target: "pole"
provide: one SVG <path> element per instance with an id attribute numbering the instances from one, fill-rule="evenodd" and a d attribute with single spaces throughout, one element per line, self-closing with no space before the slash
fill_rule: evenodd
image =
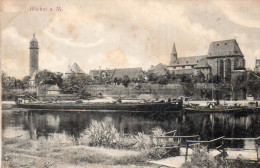
<path id="1" fill-rule="evenodd" d="M 187 162 L 188 152 L 189 143 L 187 141 L 186 151 L 185 158 L 185 162 Z"/>

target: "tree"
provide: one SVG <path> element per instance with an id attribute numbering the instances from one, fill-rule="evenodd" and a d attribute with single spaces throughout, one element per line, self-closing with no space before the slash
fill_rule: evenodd
<path id="1" fill-rule="evenodd" d="M 54 73 L 51 72 L 47 70 L 42 71 L 38 72 L 35 78 L 35 82 L 36 86 L 40 84 L 57 84 L 56 78 Z"/>
<path id="2" fill-rule="evenodd" d="M 22 86 L 23 89 L 28 88 L 29 88 L 29 82 L 31 78 L 30 76 L 25 76 L 22 80 L 21 82 Z"/>
<path id="3" fill-rule="evenodd" d="M 128 86 L 131 81 L 129 77 L 127 76 L 129 75 L 125 75 L 123 78 L 122 83 L 125 87 L 129 87 Z"/>
<path id="4" fill-rule="evenodd" d="M 154 82 L 158 80 L 158 76 L 154 73 L 153 72 L 148 74 L 148 79 L 150 82 Z"/>
<path id="5" fill-rule="evenodd" d="M 165 85 L 168 83 L 168 80 L 166 76 L 160 75 L 157 81 L 158 84 Z"/>

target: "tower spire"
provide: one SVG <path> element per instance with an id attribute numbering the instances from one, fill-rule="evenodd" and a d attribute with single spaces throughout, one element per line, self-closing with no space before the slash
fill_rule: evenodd
<path id="1" fill-rule="evenodd" d="M 175 42 L 173 44 L 172 53 L 170 54 L 175 55 L 177 56 L 177 52 L 176 49 Z"/>
<path id="2" fill-rule="evenodd" d="M 173 64 L 177 59 L 177 53 L 175 43 L 173 43 L 173 46 L 171 56 L 170 64 Z"/>

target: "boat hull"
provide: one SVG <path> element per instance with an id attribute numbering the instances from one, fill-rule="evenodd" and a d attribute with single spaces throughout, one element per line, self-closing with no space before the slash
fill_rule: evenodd
<path id="1" fill-rule="evenodd" d="M 176 104 L 168 103 L 122 103 L 103 103 L 83 104 L 74 104 L 70 103 L 64 104 L 53 104 L 55 103 L 43 104 L 29 103 L 27 104 L 17 104 L 17 107 L 21 108 L 36 109 L 56 109 L 63 110 L 67 109 L 74 110 L 72 109 L 79 110 L 118 110 L 137 111 L 177 111 L 182 109 L 180 105 Z"/>

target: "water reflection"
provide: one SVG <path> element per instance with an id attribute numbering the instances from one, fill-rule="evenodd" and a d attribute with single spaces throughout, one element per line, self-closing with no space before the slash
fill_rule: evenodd
<path id="1" fill-rule="evenodd" d="M 221 136 L 232 137 L 256 137 L 260 135 L 259 122 L 259 115 L 253 114 L 242 116 L 231 114 L 222 114 L 218 113 L 214 114 L 205 114 L 201 113 L 193 114 L 178 114 L 174 113 L 165 115 L 152 115 L 148 113 L 104 112 L 106 113 L 96 112 L 68 112 L 46 111 L 7 111 L 3 110 L 3 130 L 4 136 L 12 132 L 12 135 L 17 136 L 28 134 L 31 139 L 37 139 L 40 137 L 44 137 L 47 139 L 50 134 L 60 134 L 64 133 L 68 136 L 78 138 L 83 130 L 88 127 L 92 120 L 107 122 L 108 123 L 113 123 L 118 130 L 122 133 L 128 133 L 135 134 L 138 132 L 142 132 L 149 134 L 154 127 L 160 127 L 166 131 L 177 130 L 177 135 L 200 135 L 202 140 L 210 140 Z M 229 142 L 233 145 L 240 145 L 244 142 Z"/>

